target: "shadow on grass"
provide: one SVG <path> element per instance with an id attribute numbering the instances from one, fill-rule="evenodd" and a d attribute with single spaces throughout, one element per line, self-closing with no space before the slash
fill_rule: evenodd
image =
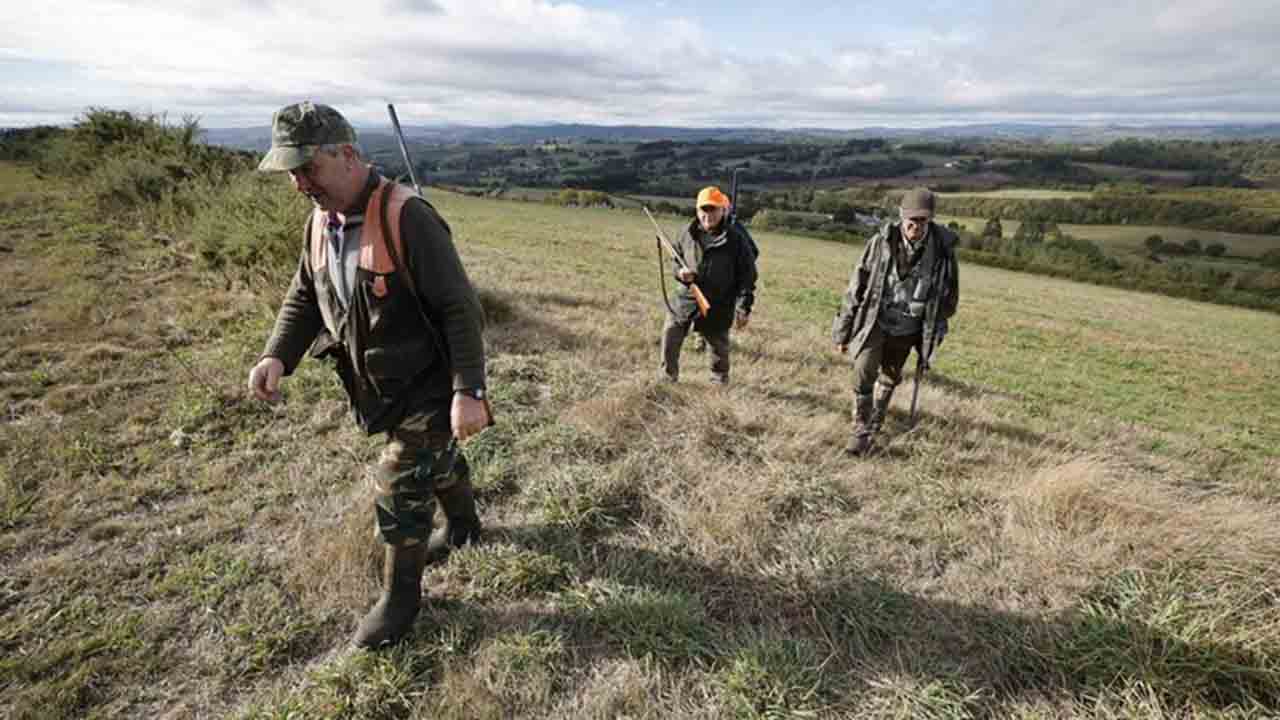
<path id="1" fill-rule="evenodd" d="M 907 457 L 913 454 L 911 435 L 948 436 L 967 443 L 969 437 L 998 437 L 1007 442 L 1027 448 L 1051 448 L 1057 450 L 1067 450 L 1069 444 L 1011 423 L 982 421 L 962 414 L 944 415 L 932 412 L 921 401 L 918 405 L 916 423 L 911 423 L 909 409 L 890 408 L 878 439 L 881 453 L 894 457 Z M 793 386 L 751 386 L 751 390 L 767 399 L 798 403 L 810 411 L 830 413 L 850 418 L 852 409 L 852 389 L 846 382 L 838 392 L 815 391 Z M 927 382 L 940 384 L 948 393 L 954 392 L 961 397 L 974 398 L 990 394 L 984 390 L 938 376 L 931 375 Z M 909 378 L 899 386 L 897 392 L 909 400 L 912 389 Z"/>
<path id="2" fill-rule="evenodd" d="M 750 577 L 681 555 L 611 544 L 606 533 L 587 537 L 553 525 L 494 528 L 488 537 L 554 556 L 571 569 L 581 584 L 646 589 L 657 602 L 650 612 L 670 613 L 669 626 L 660 632 L 641 627 L 638 645 L 615 611 L 567 609 L 510 612 L 471 607 L 464 611 L 488 616 L 489 626 L 552 629 L 570 636 L 588 664 L 598 658 L 652 654 L 673 667 L 725 668 L 753 650 L 759 637 L 770 636 L 816 649 L 825 676 L 842 687 L 827 686 L 831 702 L 840 703 L 837 694 L 869 688 L 856 678 L 904 676 L 920 684 L 953 688 L 970 717 L 998 717 L 1004 704 L 1046 697 L 1087 704 L 1127 684 L 1144 683 L 1172 708 L 1194 703 L 1221 709 L 1232 707 L 1280 707 L 1280 656 L 1223 643 L 1188 642 L 1150 622 L 1143 609 L 1125 608 L 1113 601 L 1129 592 L 1108 579 L 1076 609 L 1041 617 L 917 596 L 860 574 L 852 567 L 802 588 L 759 577 Z M 447 602 L 435 612 L 462 610 L 462 605 Z M 701 609 L 690 613 L 689 602 Z"/>
<path id="3" fill-rule="evenodd" d="M 481 289 L 478 293 L 486 318 L 485 342 L 489 351 L 497 353 L 534 354 L 545 352 L 566 352 L 582 348 L 586 343 L 586 339 L 565 326 L 549 321 L 538 314 L 524 309 L 525 299 L 518 295 L 501 290 Z M 565 303 L 577 302 L 572 296 L 557 295 Z"/>
<path id="4" fill-rule="evenodd" d="M 970 445 L 982 444 L 972 438 L 998 438 L 1008 443 L 1027 449 L 1048 448 L 1059 451 L 1066 451 L 1072 448 L 1071 444 L 1011 423 L 999 422 L 988 422 L 961 415 L 940 415 L 918 407 L 915 425 L 911 423 L 909 410 L 900 410 L 893 407 L 888 414 L 877 441 L 881 453 L 890 457 L 905 458 L 914 454 L 913 436 L 928 437 L 949 436 L 955 439 L 948 442 Z"/>

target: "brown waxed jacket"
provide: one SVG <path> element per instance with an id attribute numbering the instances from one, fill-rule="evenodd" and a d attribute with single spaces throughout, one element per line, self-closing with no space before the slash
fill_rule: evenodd
<path id="1" fill-rule="evenodd" d="M 877 321 L 891 258 L 890 241 L 901 242 L 900 223 L 892 222 L 884 225 L 866 244 L 858 263 L 853 269 L 841 306 L 832 323 L 832 340 L 837 345 L 848 346 L 849 354 L 857 356 Z M 937 243 L 934 267 L 923 270 L 932 285 L 925 312 L 922 345 L 930 351 L 945 330 L 946 321 L 954 314 L 958 306 L 959 291 L 958 270 L 955 253 L 957 236 L 944 226 L 932 222 L 927 242 Z"/>
<path id="2" fill-rule="evenodd" d="M 331 358 L 348 394 L 356 421 L 368 434 L 395 428 L 406 414 L 432 402 L 447 401 L 454 390 L 485 387 L 482 309 L 452 242 L 449 227 L 430 204 L 402 186 L 379 177 L 365 204 L 365 223 L 361 232 L 359 261 L 348 307 L 343 308 L 327 270 L 327 244 L 322 237 L 325 215 L 317 209 L 307 221 L 300 261 L 263 354 L 280 359 L 291 374 L 309 348 L 313 357 Z M 421 302 L 415 301 L 403 274 L 410 273 Z M 396 257 L 405 265 L 397 268 Z"/>

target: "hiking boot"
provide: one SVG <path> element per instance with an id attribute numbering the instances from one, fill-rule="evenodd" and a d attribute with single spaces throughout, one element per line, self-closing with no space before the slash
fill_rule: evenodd
<path id="1" fill-rule="evenodd" d="M 852 436 L 843 451 L 850 456 L 859 457 L 869 454 L 873 447 L 873 435 L 869 433 L 860 433 Z"/>
<path id="2" fill-rule="evenodd" d="M 356 630 L 353 641 L 357 646 L 374 649 L 398 643 L 408 634 L 421 607 L 421 581 L 428 549 L 423 542 L 408 546 L 386 546 L 384 558 L 383 591 L 378 601 L 363 619 Z"/>
<path id="3" fill-rule="evenodd" d="M 472 544 L 478 544 L 481 539 L 482 525 L 477 513 L 473 487 L 468 475 L 449 488 L 435 493 L 446 518 L 444 526 L 435 530 L 431 535 L 427 543 L 427 563 L 435 563 L 445 560 L 453 550 Z"/>

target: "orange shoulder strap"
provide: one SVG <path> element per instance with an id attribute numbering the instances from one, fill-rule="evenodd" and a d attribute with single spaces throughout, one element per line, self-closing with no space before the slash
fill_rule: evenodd
<path id="1" fill-rule="evenodd" d="M 397 268 L 397 260 L 405 256 L 400 224 L 401 212 L 406 202 L 414 196 L 413 192 L 402 185 L 381 179 L 373 192 L 366 207 L 364 229 L 361 235 L 360 267 L 381 274 L 393 273 Z"/>

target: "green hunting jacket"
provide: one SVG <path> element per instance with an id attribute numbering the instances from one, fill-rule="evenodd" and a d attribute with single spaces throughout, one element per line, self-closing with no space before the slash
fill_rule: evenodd
<path id="1" fill-rule="evenodd" d="M 674 320 L 684 323 L 693 320 L 695 328 L 701 332 L 716 333 L 728 330 L 734 321 L 735 310 L 749 315 L 753 308 L 757 272 L 755 255 L 747 238 L 735 227 L 727 231 L 722 228 L 717 234 L 703 231 L 699 222 L 695 218 L 683 231 L 675 246 L 687 264 L 696 274 L 695 281 L 706 297 L 711 306 L 706 318 L 700 317 L 692 292 L 688 286 L 681 284 L 673 302 Z M 680 270 L 680 264 L 672 259 L 673 277 Z"/>
<path id="2" fill-rule="evenodd" d="M 347 307 L 340 302 L 312 225 L 324 222 L 323 213 L 316 212 L 307 220 L 300 260 L 262 355 L 281 359 L 287 375 L 293 372 L 306 353 L 332 362 L 348 394 L 357 424 L 370 434 L 395 428 L 408 413 L 430 404 L 448 401 L 455 390 L 485 387 L 485 357 L 482 335 L 483 311 L 451 239 L 450 227 L 428 202 L 414 195 L 401 206 L 399 225 L 404 264 L 420 296 L 416 302 L 399 267 L 383 255 L 375 262 L 373 248 L 361 258 Z M 388 236 L 374 231 L 368 211 L 374 205 L 372 184 L 358 205 L 367 211 L 360 245 Z M 390 182 L 379 178 L 377 189 L 392 188 Z"/>
<path id="3" fill-rule="evenodd" d="M 878 319 L 892 256 L 889 241 L 902 242 L 899 221 L 885 224 L 867 243 L 857 264 L 852 271 L 842 304 L 832 323 L 832 340 L 836 345 L 848 345 L 848 352 L 856 357 Z M 931 223 L 927 242 L 936 243 L 934 268 L 926 268 L 924 276 L 930 284 L 923 325 L 922 346 L 930 353 L 946 332 L 948 319 L 953 316 L 958 306 L 959 293 L 958 270 L 955 253 L 958 238 L 951 230 L 936 223 Z"/>

